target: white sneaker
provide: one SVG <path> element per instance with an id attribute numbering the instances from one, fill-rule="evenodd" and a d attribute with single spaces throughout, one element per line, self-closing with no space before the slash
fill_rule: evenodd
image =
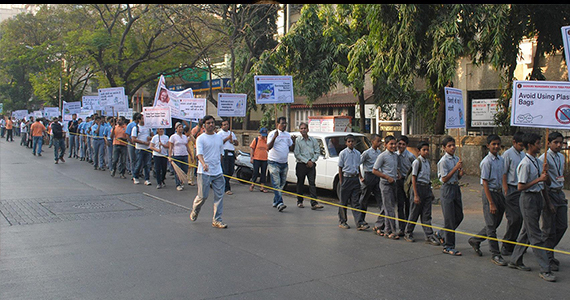
<path id="1" fill-rule="evenodd" d="M 134 178 L 133 179 L 134 184 L 139 184 L 140 183 L 138 179 Z"/>
<path id="2" fill-rule="evenodd" d="M 146 180 L 144 184 L 148 186 L 152 185 L 150 184 L 152 183 L 148 180 Z"/>
<path id="3" fill-rule="evenodd" d="M 179 191 L 182 191 L 183 190 L 183 186 L 177 186 L 177 188 L 175 188 Z"/>

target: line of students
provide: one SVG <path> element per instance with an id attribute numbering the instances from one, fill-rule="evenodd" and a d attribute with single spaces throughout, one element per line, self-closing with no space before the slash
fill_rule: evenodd
<path id="1" fill-rule="evenodd" d="M 372 147 L 360 154 L 354 147 L 354 138 L 349 135 L 346 139 L 347 147 L 339 154 L 340 204 L 352 206 L 354 219 L 358 230 L 365 230 L 369 228 L 365 218 L 368 200 L 373 195 L 384 218 L 379 216 L 373 229 L 376 234 L 394 239 L 404 236 L 405 241 L 414 242 L 413 233 L 417 219 L 421 218 L 426 244 L 443 245 L 443 253 L 458 256 L 462 255 L 455 247 L 455 231 L 463 220 L 463 206 L 459 181 L 464 174 L 462 160 L 455 155 L 456 147 L 454 137 L 445 137 L 441 144 L 445 153 L 437 164 L 437 174 L 441 183 L 441 204 L 445 230 L 434 231 L 431 226 L 431 210 L 434 197 L 431 186 L 429 155 L 429 144 L 424 141 L 417 144 L 418 158 L 404 153 L 408 143 L 407 137 L 403 136 L 397 141 L 392 135 L 384 139 L 386 151 L 380 152 L 381 137 L 372 134 Z M 485 225 L 479 233 L 468 240 L 477 255 L 483 256 L 480 245 L 488 236 L 492 262 L 500 266 L 529 271 L 523 263 L 523 257 L 528 245 L 553 249 L 558 245 L 568 227 L 568 202 L 562 190 L 564 182 L 564 157 L 560 152 L 563 142 L 563 135 L 554 131 L 548 135 L 548 152 L 536 158 L 542 148 L 540 135 L 518 133 L 513 136 L 512 147 L 500 156 L 501 140 L 498 135 L 490 135 L 487 140 L 489 154 L 480 162 L 483 212 Z M 560 262 L 554 257 L 554 252 L 532 247 L 540 266 L 540 277 L 547 281 L 556 281 L 552 271 L 558 271 Z M 501 251 L 497 239 L 497 230 L 504 215 L 507 219 L 507 227 Z M 339 228 L 348 229 L 346 208 L 340 207 L 339 212 Z M 412 176 L 409 198 L 405 196 L 403 185 L 406 176 Z M 398 203 L 403 198 L 409 202 L 409 212 Z M 407 171 L 406 164 L 411 161 L 411 172 Z M 395 222 L 397 211 L 397 218 L 409 222 Z M 503 256 L 512 256 L 509 263 Z"/>

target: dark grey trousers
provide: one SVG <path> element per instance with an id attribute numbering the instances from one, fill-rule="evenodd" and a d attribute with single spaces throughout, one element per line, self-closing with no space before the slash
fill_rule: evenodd
<path id="1" fill-rule="evenodd" d="M 512 242 L 516 242 L 522 227 L 522 223 L 523 221 L 520 206 L 520 197 L 521 193 L 516 186 L 509 185 L 508 188 L 507 195 L 505 199 L 505 214 L 507 221 L 507 225 L 505 234 L 503 239 Z M 515 246 L 514 244 L 508 243 L 503 243 L 501 248 L 509 252 L 512 252 Z"/>
<path id="2" fill-rule="evenodd" d="M 420 199 L 420 203 L 416 204 L 414 201 L 414 193 L 413 188 L 411 188 L 410 197 L 409 201 L 410 205 L 409 221 L 413 222 L 417 222 L 418 218 L 420 218 L 422 224 L 428 225 L 430 226 L 422 226 L 426 239 L 433 234 L 433 230 L 431 226 L 432 214 L 432 203 L 434 199 L 434 196 L 430 185 L 417 184 L 417 188 Z M 412 234 L 416 225 L 412 223 L 407 223 L 405 230 L 405 234 Z"/>
<path id="3" fill-rule="evenodd" d="M 384 213 L 382 201 L 382 197 L 379 184 L 380 178 L 375 175 L 371 172 L 365 172 L 364 177 L 364 181 L 361 185 L 361 194 L 359 202 L 360 204 L 360 210 L 367 211 L 368 206 L 368 202 L 371 198 L 373 196 L 380 211 L 380 215 L 384 215 Z M 384 218 L 379 215 L 374 226 L 382 230 L 384 229 Z M 361 213 L 360 218 L 360 223 L 365 222 L 366 213 Z"/>
<path id="4" fill-rule="evenodd" d="M 539 192 L 535 193 L 522 191 L 520 199 L 520 205 L 523 218 L 523 225 L 522 230 L 517 241 L 519 244 L 516 245 L 511 256 L 511 262 L 519 265 L 523 263 L 523 256 L 528 247 L 521 244 L 529 244 L 533 246 L 544 247 L 546 246 L 546 237 L 540 228 L 539 222 L 544 205 L 544 200 L 542 194 Z M 548 258 L 547 251 L 541 249 L 533 248 L 533 252 L 537 260 L 541 270 L 541 272 L 549 272 L 551 271 Z"/>
<path id="5" fill-rule="evenodd" d="M 503 192 L 498 192 L 490 191 L 492 200 L 497 210 L 495 214 L 490 213 L 490 207 L 489 202 L 483 188 L 482 195 L 483 213 L 486 226 L 477 234 L 480 236 L 484 236 L 493 238 L 497 238 L 497 229 L 500 225 L 504 215 L 505 211 L 505 198 Z M 498 242 L 491 239 L 487 241 L 489 241 L 490 251 L 493 255 L 500 255 L 500 251 Z M 480 243 L 487 239 L 480 237 L 472 237 L 471 239 Z"/>
<path id="6" fill-rule="evenodd" d="M 443 184 L 441 188 L 441 204 L 444 221 L 444 228 L 454 230 L 460 225 L 464 217 L 463 210 L 460 187 L 456 184 Z M 455 232 L 440 230 L 440 235 L 444 237 L 444 248 L 455 248 Z"/>
<path id="7" fill-rule="evenodd" d="M 555 213 L 553 213 L 547 208 L 543 209 L 542 215 L 543 221 L 542 226 L 542 230 L 547 236 L 546 243 L 546 247 L 553 249 L 558 245 L 565 233 L 568 227 L 568 202 L 563 191 L 562 190 L 554 191 L 550 190 L 548 193 L 551 202 L 555 208 Z M 554 258 L 554 251 L 547 251 L 550 262 L 552 262 Z"/>
<path id="8" fill-rule="evenodd" d="M 356 209 L 360 209 L 359 201 L 360 197 L 360 188 L 359 177 L 343 177 L 340 194 L 340 205 L 345 206 L 350 206 Z M 339 214 L 339 223 L 347 223 L 347 208 L 339 207 L 338 216 Z M 360 212 L 352 209 L 353 216 L 357 227 L 359 224 L 360 216 Z"/>

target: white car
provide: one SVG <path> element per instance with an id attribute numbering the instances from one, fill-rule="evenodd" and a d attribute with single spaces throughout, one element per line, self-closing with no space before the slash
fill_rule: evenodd
<path id="1" fill-rule="evenodd" d="M 346 147 L 345 140 L 347 135 L 352 134 L 355 138 L 355 148 L 361 152 L 361 153 L 371 147 L 371 142 L 364 134 L 348 132 L 309 132 L 308 135 L 318 140 L 321 150 L 321 155 L 316 163 L 316 178 L 315 183 L 317 188 L 332 190 L 339 194 L 338 177 L 338 154 Z M 288 158 L 288 166 L 287 181 L 296 184 L 297 180 L 295 171 L 296 159 L 293 152 L 291 151 Z M 298 139 L 302 138 L 300 132 L 291 132 L 290 134 Z M 304 184 L 309 185 L 306 179 Z"/>

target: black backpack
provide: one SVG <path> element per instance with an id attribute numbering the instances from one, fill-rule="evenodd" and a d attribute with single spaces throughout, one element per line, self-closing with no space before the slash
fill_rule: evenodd
<path id="1" fill-rule="evenodd" d="M 411 166 L 406 176 L 404 183 L 404 192 L 406 196 L 407 200 L 408 198 L 409 200 L 412 189 L 412 174 L 411 176 L 412 170 L 413 169 Z M 418 158 L 415 159 L 418 160 L 419 164 L 418 169 L 418 176 L 421 171 L 422 163 L 420 159 Z"/>

